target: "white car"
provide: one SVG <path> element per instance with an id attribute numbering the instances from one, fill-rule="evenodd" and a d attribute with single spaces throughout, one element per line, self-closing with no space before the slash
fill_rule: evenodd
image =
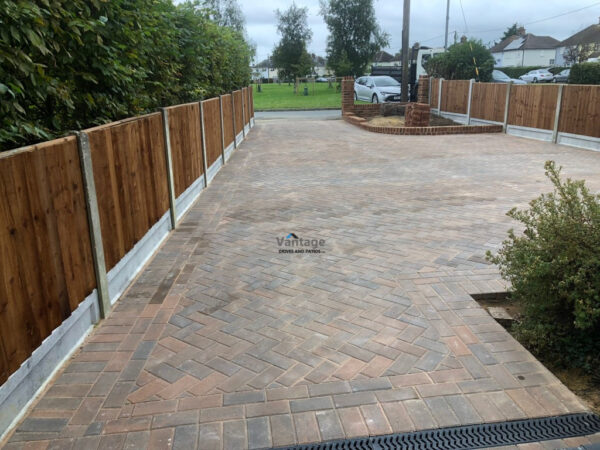
<path id="1" fill-rule="evenodd" d="M 513 82 L 513 84 L 526 84 L 526 82 L 520 79 L 514 79 L 509 77 L 503 72 L 499 70 L 494 70 L 493 69 L 491 79 L 492 77 L 492 82 L 499 83 L 504 83 Z"/>
<path id="2" fill-rule="evenodd" d="M 542 82 L 552 82 L 553 78 L 554 78 L 553 74 L 546 69 L 536 69 L 531 71 L 519 77 L 523 81 L 535 83 Z"/>
<path id="3" fill-rule="evenodd" d="M 355 100 L 360 100 L 375 103 L 380 103 L 397 101 L 401 100 L 400 90 L 401 86 L 399 82 L 390 76 L 364 76 L 355 80 L 354 91 Z"/>

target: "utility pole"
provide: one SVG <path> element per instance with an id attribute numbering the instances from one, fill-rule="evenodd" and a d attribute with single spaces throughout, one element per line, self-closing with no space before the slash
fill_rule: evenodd
<path id="1" fill-rule="evenodd" d="M 402 44 L 402 72 L 401 95 L 401 99 L 403 102 L 407 102 L 409 97 L 408 95 L 409 73 L 409 33 L 410 11 L 410 0 L 404 0 L 403 15 Z"/>
<path id="2" fill-rule="evenodd" d="M 447 0 L 446 16 L 445 31 L 445 40 L 444 49 L 447 50 L 448 44 L 448 34 L 449 20 L 449 16 L 450 0 Z"/>

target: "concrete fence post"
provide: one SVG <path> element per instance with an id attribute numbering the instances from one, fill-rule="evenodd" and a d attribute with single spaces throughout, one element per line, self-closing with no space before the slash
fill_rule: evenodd
<path id="1" fill-rule="evenodd" d="M 164 140 L 166 165 L 167 181 L 168 193 L 169 197 L 170 215 L 172 229 L 176 229 L 176 204 L 174 182 L 173 172 L 172 153 L 171 148 L 168 115 L 168 110 L 165 108 L 160 108 L 162 117 Z"/>
<path id="2" fill-rule="evenodd" d="M 442 95 L 442 86 L 444 79 L 445 78 L 441 78 L 439 79 L 438 94 L 438 115 L 441 115 Z"/>
<path id="3" fill-rule="evenodd" d="M 201 131 L 202 135 L 201 140 L 203 159 L 204 181 L 204 187 L 208 187 L 208 172 L 207 174 L 208 166 L 207 162 L 206 143 L 205 134 L 204 117 L 203 102 L 201 101 L 199 102 L 200 110 L 200 119 Z"/>
<path id="4" fill-rule="evenodd" d="M 471 110 L 472 94 L 473 88 L 475 81 L 474 79 L 470 79 L 469 82 L 468 98 L 467 111 L 467 125 L 470 125 L 471 121 Z"/>
<path id="5" fill-rule="evenodd" d="M 557 101 L 556 106 L 554 122 L 552 138 L 552 143 L 557 143 L 558 135 L 558 131 L 562 102 L 564 84 L 560 84 L 558 87 Z"/>
<path id="6" fill-rule="evenodd" d="M 238 148 L 237 147 L 237 136 L 236 129 L 235 110 L 235 106 L 234 91 L 232 91 L 231 94 L 232 117 L 233 134 L 234 138 L 234 149 Z"/>
<path id="7" fill-rule="evenodd" d="M 97 293 L 100 318 L 105 318 L 110 311 L 111 307 L 108 288 L 107 274 L 104 253 L 100 220 L 97 196 L 95 185 L 91 152 L 89 140 L 87 133 L 83 132 L 76 132 L 77 143 L 83 182 L 90 237 L 91 248 L 97 287 Z"/>
<path id="8" fill-rule="evenodd" d="M 507 129 L 509 113 L 510 99 L 511 90 L 513 82 L 509 81 L 507 84 L 505 103 L 504 113 L 503 128 L 504 132 L 507 133 Z"/>
<path id="9" fill-rule="evenodd" d="M 219 99 L 220 118 L 221 136 L 221 150 L 222 164 L 225 165 L 225 137 L 224 126 L 223 105 L 223 96 L 221 95 L 220 94 Z"/>

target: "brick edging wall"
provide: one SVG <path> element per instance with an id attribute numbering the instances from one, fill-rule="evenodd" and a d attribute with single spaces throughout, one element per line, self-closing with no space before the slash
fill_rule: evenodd
<path id="1" fill-rule="evenodd" d="M 364 118 L 348 113 L 343 115 L 343 119 L 347 122 L 357 126 L 367 131 L 384 134 L 403 135 L 437 135 L 468 134 L 497 133 L 504 131 L 502 125 L 468 125 L 446 126 L 409 127 L 386 127 L 370 125 Z"/>

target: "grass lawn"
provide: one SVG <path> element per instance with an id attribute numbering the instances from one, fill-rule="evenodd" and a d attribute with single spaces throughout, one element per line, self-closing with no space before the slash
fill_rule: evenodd
<path id="1" fill-rule="evenodd" d="M 332 88 L 328 88 L 328 83 L 315 83 L 313 93 L 313 84 L 300 84 L 299 95 L 294 95 L 293 88 L 293 84 L 289 85 L 287 83 L 275 84 L 262 84 L 262 92 L 258 92 L 256 84 L 253 86 L 254 102 L 255 110 L 299 109 L 337 108 L 341 108 L 341 92 L 336 92 L 336 84 L 334 83 Z M 309 95 L 304 97 L 303 92 L 304 86 L 308 86 Z"/>

